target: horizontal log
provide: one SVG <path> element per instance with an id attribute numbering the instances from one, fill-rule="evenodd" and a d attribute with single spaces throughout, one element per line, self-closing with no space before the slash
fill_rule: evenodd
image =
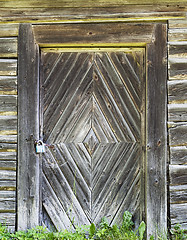
<path id="1" fill-rule="evenodd" d="M 0 171 L 0 180 L 16 180 L 16 171 L 1 170 Z"/>
<path id="2" fill-rule="evenodd" d="M 4 94 L 7 95 L 16 95 L 17 93 L 17 79 L 16 77 L 6 76 L 0 76 L 0 95 Z"/>
<path id="3" fill-rule="evenodd" d="M 7 135 L 9 134 L 4 135 L 3 133 L 3 136 L 1 132 L 0 137 L 0 143 L 17 143 L 17 134 L 11 135 L 12 134 Z"/>
<path id="4" fill-rule="evenodd" d="M 17 38 L 0 38 L 0 57 L 2 58 L 11 57 L 9 58 L 17 57 Z"/>
<path id="5" fill-rule="evenodd" d="M 178 186 L 170 186 L 170 203 L 187 203 L 187 185 L 180 185 Z"/>
<path id="6" fill-rule="evenodd" d="M 0 95 L 0 101 L 1 103 L 0 108 L 0 112 L 11 111 L 11 112 L 16 111 L 17 111 L 17 95 Z"/>
<path id="7" fill-rule="evenodd" d="M 11 37 L 18 36 L 18 32 L 19 24 L 0 24 L 0 37 Z M 9 13 L 10 15 L 10 12 Z"/>
<path id="8" fill-rule="evenodd" d="M 176 28 L 176 29 L 183 28 L 187 28 L 187 20 L 185 19 L 176 19 L 174 20 L 169 20 L 169 29 Z"/>
<path id="9" fill-rule="evenodd" d="M 3 160 L 5 161 L 1 160 L 0 161 L 0 170 L 16 170 L 16 161 L 7 161 Z"/>
<path id="10" fill-rule="evenodd" d="M 0 59 L 0 75 L 4 75 L 2 76 L 6 75 L 8 76 L 13 75 L 17 75 L 17 60 L 13 59 Z"/>
<path id="11" fill-rule="evenodd" d="M 15 226 L 15 224 L 16 214 L 14 213 L 0 213 L 0 221 L 1 223 L 6 225 L 7 226 Z"/>
<path id="12" fill-rule="evenodd" d="M 183 164 L 187 164 L 187 146 L 178 146 L 176 147 L 170 147 L 170 160 L 171 164 L 178 164 L 176 165 Z"/>
<path id="13" fill-rule="evenodd" d="M 16 212 L 16 204 L 15 199 L 11 199 L 9 198 L 1 199 L 0 197 L 0 212 L 5 212 L 3 213 L 8 212 Z"/>
<path id="14" fill-rule="evenodd" d="M 16 189 L 16 180 L 0 180 L 0 191 L 15 191 Z"/>
<path id="15" fill-rule="evenodd" d="M 175 58 L 173 57 L 177 58 L 180 58 L 187 57 L 187 41 L 184 41 L 180 42 L 170 42 L 169 45 L 169 58 L 172 58 L 170 57 Z"/>
<path id="16" fill-rule="evenodd" d="M 154 28 L 154 24 L 136 24 L 130 23 L 126 24 L 120 23 L 102 23 L 98 25 L 96 24 L 73 24 L 66 24 L 44 25 L 33 25 L 33 28 L 35 36 L 36 42 L 43 46 L 54 47 L 62 45 L 65 46 L 72 46 L 77 44 L 84 45 L 86 44 L 90 46 L 91 45 L 96 44 L 96 45 L 105 43 L 105 47 L 107 43 L 108 44 L 140 43 L 150 42 Z"/>
<path id="17" fill-rule="evenodd" d="M 170 165 L 169 168 L 170 181 L 171 185 L 178 185 L 187 184 L 187 165 Z"/>
<path id="18" fill-rule="evenodd" d="M 17 147 L 17 144 L 13 143 L 1 143 L 0 141 L 0 152 L 5 151 L 6 153 L 7 149 L 11 154 L 12 151 L 16 151 Z"/>
<path id="19" fill-rule="evenodd" d="M 182 28 L 180 29 L 169 29 L 168 34 L 168 40 L 169 42 L 178 41 L 187 41 L 187 30 L 186 28 Z"/>
<path id="20" fill-rule="evenodd" d="M 172 225 L 177 224 L 182 224 L 184 227 L 184 223 L 187 227 L 187 220 L 186 216 L 187 210 L 187 203 L 182 203 L 184 204 L 171 204 L 170 207 L 170 213 L 171 223 Z"/>
<path id="21" fill-rule="evenodd" d="M 168 120 L 171 121 L 187 121 L 187 104 L 168 104 Z"/>
<path id="22" fill-rule="evenodd" d="M 59 0 L 55 0 L 52 2 L 49 0 L 34 0 L 26 1 L 28 0 L 23 0 L 21 1 L 17 1 L 16 6 L 16 8 L 23 8 L 23 7 L 27 8 L 31 8 L 40 6 L 40 8 L 50 8 L 48 7 L 58 8 L 62 7 L 66 8 L 89 7 L 113 7 L 128 5 L 133 5 L 156 4 L 167 5 L 165 4 L 173 5 L 171 4 L 176 5 L 176 0 L 157 0 L 155 3 L 155 0 L 141 0 L 143 1 L 135 0 L 113 0 L 109 1 L 103 0 L 97 0 L 97 2 L 90 0 L 84 1 L 86 0 L 81 0 L 74 2 L 75 1 Z M 15 2 L 14 0 L 2 0 L 0 1 L 1 5 L 1 8 L 11 8 L 14 6 Z M 185 5 L 186 1 L 187 0 L 178 0 L 177 4 L 181 5 L 181 4 Z"/>
<path id="23" fill-rule="evenodd" d="M 17 128 L 17 116 L 0 116 L 0 131 L 3 130 L 3 131 L 6 130 L 16 130 Z"/>
<path id="24" fill-rule="evenodd" d="M 183 100 L 187 100 L 187 80 L 175 80 L 171 81 L 168 81 L 168 98 L 169 102 L 174 102 L 172 101 L 176 102 L 179 101 L 179 102 Z"/>
<path id="25" fill-rule="evenodd" d="M 175 79 L 187 79 L 187 58 L 183 57 L 184 58 L 169 58 L 169 78 L 170 80 Z"/>
<path id="26" fill-rule="evenodd" d="M 185 145 L 187 145 L 187 122 L 168 122 L 169 139 L 169 142 L 170 146 Z"/>

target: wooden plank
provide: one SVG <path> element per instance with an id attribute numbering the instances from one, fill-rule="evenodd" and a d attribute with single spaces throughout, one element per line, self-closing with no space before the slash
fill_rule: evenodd
<path id="1" fill-rule="evenodd" d="M 16 161 L 12 161 L 0 160 L 0 170 L 16 170 Z"/>
<path id="2" fill-rule="evenodd" d="M 18 36 L 18 30 L 19 24 L 0 24 L 0 37 L 11 37 Z M 10 12 L 9 13 L 10 15 Z"/>
<path id="3" fill-rule="evenodd" d="M 0 213 L 0 221 L 1 223 L 6 225 L 9 226 L 13 227 L 15 226 L 16 214 L 14 213 Z"/>
<path id="4" fill-rule="evenodd" d="M 169 29 L 168 34 L 168 41 L 170 42 L 187 41 L 187 29 L 185 28 L 182 28 L 178 29 Z"/>
<path id="5" fill-rule="evenodd" d="M 0 160 L 16 160 L 17 156 L 17 153 L 16 152 L 12 152 L 6 151 L 8 152 L 0 152 Z M 3 143 L 0 144 L 1 146 L 2 144 Z"/>
<path id="6" fill-rule="evenodd" d="M 0 191 L 15 191 L 16 189 L 16 180 L 0 180 Z"/>
<path id="7" fill-rule="evenodd" d="M 170 122 L 168 123 L 169 135 L 169 144 L 172 145 L 176 146 L 183 145 L 187 145 L 187 122 Z"/>
<path id="8" fill-rule="evenodd" d="M 171 204 L 170 207 L 170 211 L 171 223 L 172 225 L 177 224 L 181 224 L 182 226 L 183 228 L 184 226 L 186 230 L 187 228 L 187 217 L 186 219 L 187 213 L 187 203 L 182 203 L 184 204 Z"/>
<path id="9" fill-rule="evenodd" d="M 3 58 L 10 57 L 14 58 L 12 57 L 17 57 L 17 38 L 0 38 L 0 57 Z"/>
<path id="10" fill-rule="evenodd" d="M 187 164 L 187 147 L 185 146 L 178 146 L 176 147 L 170 147 L 170 158 L 171 164 Z"/>
<path id="11" fill-rule="evenodd" d="M 0 76 L 0 95 L 4 95 L 2 94 L 9 95 L 16 95 L 17 93 L 17 79 L 16 77 L 4 76 Z"/>
<path id="12" fill-rule="evenodd" d="M 11 130 L 17 130 L 17 116 L 0 116 L 0 131 Z"/>
<path id="13" fill-rule="evenodd" d="M 0 59 L 0 75 L 6 75 L 8 76 L 13 75 L 17 75 L 17 60 L 13 59 Z"/>
<path id="14" fill-rule="evenodd" d="M 112 45 L 117 44 L 131 43 L 131 45 L 134 43 L 144 43 L 149 42 L 152 36 L 152 32 L 154 28 L 154 24 L 150 24 L 116 23 L 100 23 L 98 28 L 97 24 L 73 24 L 66 24 L 44 25 L 33 25 L 33 28 L 35 36 L 36 42 L 42 46 L 58 46 L 63 45 L 70 46 L 78 44 L 92 46 L 102 44 L 106 47 L 107 43 Z M 113 37 L 117 35 L 119 37 Z"/>
<path id="15" fill-rule="evenodd" d="M 187 28 L 187 19 L 185 18 L 186 19 L 178 20 L 179 19 L 173 20 L 169 20 L 169 29 L 173 29 L 174 28 L 178 29 L 183 28 Z"/>
<path id="16" fill-rule="evenodd" d="M 167 53 L 167 49 L 166 45 L 167 39 L 167 26 L 164 24 L 156 24 L 155 29 L 155 33 L 153 39 L 155 39 L 152 43 L 148 45 L 147 52 L 147 66 L 148 70 L 147 95 L 147 130 L 148 128 L 147 137 L 147 158 L 146 167 L 147 165 L 146 176 L 147 183 L 146 192 L 146 200 L 147 204 L 146 208 L 147 222 L 147 231 L 148 239 L 152 234 L 156 234 L 156 227 L 162 231 L 166 231 L 167 227 L 167 201 L 166 178 L 167 144 L 166 113 L 167 93 L 166 89 L 167 83 L 167 67 L 166 63 Z"/>
<path id="17" fill-rule="evenodd" d="M 184 41 L 180 42 L 169 42 L 169 58 L 180 58 L 187 57 L 187 41 Z"/>
<path id="18" fill-rule="evenodd" d="M 19 72 L 18 85 L 19 94 L 18 103 L 18 151 L 18 201 L 18 229 L 23 230 L 39 225 L 39 189 L 40 185 L 39 178 L 40 173 L 39 160 L 39 156 L 35 152 L 34 142 L 39 139 L 39 93 L 38 54 L 39 54 L 38 47 L 35 43 L 32 29 L 30 24 L 21 24 L 19 29 L 18 48 L 18 68 Z"/>
<path id="19" fill-rule="evenodd" d="M 0 152 L 3 151 L 10 151 L 11 152 L 15 150 L 15 152 L 17 148 L 17 144 L 11 143 L 13 144 L 7 143 L 1 143 L 0 141 Z"/>
<path id="20" fill-rule="evenodd" d="M 180 185 L 178 186 L 170 186 L 170 203 L 187 203 L 187 185 Z"/>
<path id="21" fill-rule="evenodd" d="M 16 171 L 8 170 L 0 170 L 0 180 L 16 180 Z"/>
<path id="22" fill-rule="evenodd" d="M 187 121 L 187 104 L 169 104 L 168 107 L 168 120 L 171 121 Z"/>
<path id="23" fill-rule="evenodd" d="M 187 59 L 186 57 L 180 58 L 174 58 L 170 57 L 169 60 L 169 80 L 176 79 L 187 79 Z"/>
<path id="24" fill-rule="evenodd" d="M 180 103 L 184 100 L 187 100 L 187 80 L 175 80 L 171 81 L 168 81 L 168 100 L 171 104 L 171 102 L 176 103 Z"/>
<path id="25" fill-rule="evenodd" d="M 51 7 L 55 8 L 62 7 L 66 8 L 89 7 L 114 7 L 126 5 L 136 5 L 152 4 L 152 5 L 156 4 L 160 4 L 164 5 L 166 4 L 170 5 L 174 5 L 176 4 L 175 0 L 157 0 L 157 3 L 153 0 L 142 0 L 141 2 L 137 0 L 113 0 L 109 1 L 103 0 L 99 0 L 96 2 L 91 1 L 93 0 L 87 0 L 86 2 L 83 0 L 79 0 L 78 2 L 63 0 L 54 0 L 53 3 L 49 0 L 31 0 L 28 2 L 27 0 L 23 0 L 21 1 L 17 1 L 15 6 L 19 9 L 20 8 L 31 8 L 40 6 L 42 8 L 47 8 Z M 1 0 L 0 3 L 2 8 L 12 8 L 13 5 L 14 7 L 15 1 L 13 0 Z M 180 0 L 176 3 L 180 5 L 185 5 L 186 1 L 187 0 Z"/>
<path id="26" fill-rule="evenodd" d="M 187 165 L 171 165 L 169 166 L 170 176 L 170 184 L 173 185 L 178 185 L 187 184 Z"/>
<path id="27" fill-rule="evenodd" d="M 11 133 L 5 135 L 5 133 L 3 136 L 1 132 L 0 135 L 0 142 L 3 143 L 17 143 L 17 132 L 13 135 L 11 135 Z"/>
<path id="28" fill-rule="evenodd" d="M 16 208 L 16 195 L 15 191 L 0 191 L 0 212 L 15 212 Z"/>
<path id="29" fill-rule="evenodd" d="M 6 112 L 10 111 L 12 112 L 17 111 L 17 95 L 0 95 L 0 101 L 1 103 L 0 108 L 0 112 Z"/>

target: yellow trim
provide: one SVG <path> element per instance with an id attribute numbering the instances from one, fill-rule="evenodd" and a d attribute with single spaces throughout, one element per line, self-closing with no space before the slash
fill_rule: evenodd
<path id="1" fill-rule="evenodd" d="M 60 20 L 48 19 L 47 18 L 43 20 L 42 19 L 34 20 L 24 20 L 4 21 L 0 22 L 0 24 L 6 24 L 25 23 L 37 23 L 35 24 L 44 23 L 58 23 L 62 24 L 75 23 L 109 23 L 118 22 L 125 23 L 132 22 L 130 23 L 143 22 L 156 22 L 172 20 L 177 19 L 185 19 L 185 16 L 173 16 L 165 15 L 167 16 L 142 17 L 134 17 L 116 18 L 102 18 L 78 19 L 64 19 Z"/>
<path id="2" fill-rule="evenodd" d="M 7 111 L 9 112 L 0 112 L 0 116 L 17 116 L 17 112 L 15 111 L 16 112 L 12 111 Z"/>
<path id="3" fill-rule="evenodd" d="M 2 130 L 1 132 L 0 130 L 0 135 L 17 135 L 17 130 Z"/>
<path id="4" fill-rule="evenodd" d="M 45 53 L 46 52 L 101 52 L 106 51 L 108 52 L 116 50 L 115 51 L 115 52 L 119 51 L 130 52 L 128 53 L 135 51 L 141 51 L 145 48 L 146 44 L 142 44 L 138 49 L 137 45 L 136 48 L 129 46 L 131 47 L 126 48 L 123 46 L 120 47 L 113 44 L 113 47 L 108 47 L 107 48 L 106 44 L 104 45 L 105 47 L 94 47 L 93 45 L 91 46 L 86 47 L 85 45 L 80 47 L 76 45 L 77 46 L 62 47 L 54 48 L 56 47 L 51 48 L 45 47 L 47 48 L 41 48 L 41 51 Z"/>

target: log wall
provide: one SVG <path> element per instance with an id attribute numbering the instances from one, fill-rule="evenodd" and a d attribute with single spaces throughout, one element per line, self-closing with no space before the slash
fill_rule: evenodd
<path id="1" fill-rule="evenodd" d="M 168 41 L 168 87 L 168 122 L 169 144 L 169 182 L 170 184 L 169 189 L 170 211 L 171 225 L 179 223 L 181 224 L 183 228 L 187 229 L 187 161 L 187 19 L 183 20 L 169 20 Z"/>
<path id="2" fill-rule="evenodd" d="M 27 9 L 26 6 L 19 9 L 15 8 L 10 11 L 11 5 L 5 8 L 0 8 L 0 21 L 9 22 L 17 22 L 13 24 L 0 24 L 0 121 L 0 222 L 6 222 L 13 231 L 15 227 L 16 203 L 16 176 L 17 146 L 17 47 L 18 25 L 19 22 L 62 22 L 66 19 L 87 19 L 92 18 L 92 23 L 94 18 L 102 17 L 104 22 L 111 17 L 113 22 L 115 18 L 121 18 L 125 21 L 143 21 L 141 20 L 151 21 L 157 19 L 165 20 L 169 19 L 168 24 L 168 185 L 169 191 L 168 193 L 169 213 L 171 220 L 171 226 L 177 223 L 181 223 L 182 227 L 187 229 L 187 166 L 187 18 L 181 20 L 180 18 L 184 17 L 187 7 L 180 4 L 165 5 L 161 6 L 157 5 L 153 7 L 145 4 L 143 12 L 142 7 L 138 5 L 134 6 L 130 5 L 118 8 L 109 6 L 105 8 L 90 8 L 89 6 L 81 7 L 76 10 L 80 14 L 75 16 L 75 11 L 71 11 L 71 6 L 64 8 L 52 8 L 52 6 L 45 6 L 41 9 L 41 15 L 32 7 Z M 172 20 L 173 17 L 178 18 L 178 20 Z M 3 4 L 9 4 L 5 0 Z M 49 7 L 47 12 L 46 7 Z"/>
<path id="3" fill-rule="evenodd" d="M 14 230 L 15 226 L 16 204 L 16 173 L 17 151 L 17 33 L 18 27 L 17 23 L 12 25 L 0 25 L 0 222 L 6 222 L 10 229 Z"/>

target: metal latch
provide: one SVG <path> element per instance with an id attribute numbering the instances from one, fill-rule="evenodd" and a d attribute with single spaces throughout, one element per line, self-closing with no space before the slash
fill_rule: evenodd
<path id="1" fill-rule="evenodd" d="M 44 153 L 45 151 L 45 142 L 44 144 L 42 140 L 37 140 L 39 141 L 35 141 L 35 145 L 36 153 Z"/>

